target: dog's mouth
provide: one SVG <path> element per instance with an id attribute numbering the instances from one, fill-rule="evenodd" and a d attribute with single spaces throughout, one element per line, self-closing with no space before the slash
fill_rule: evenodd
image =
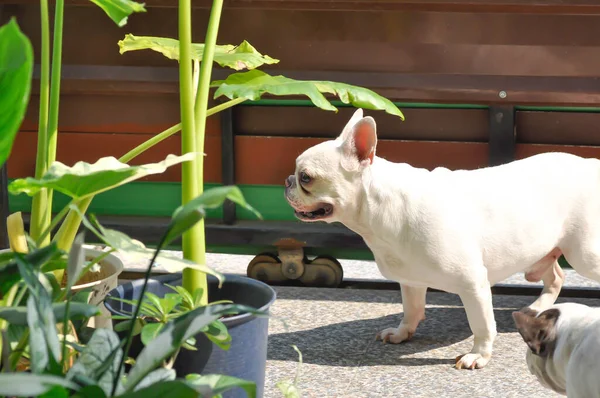
<path id="1" fill-rule="evenodd" d="M 304 221 L 316 221 L 324 219 L 330 217 L 333 213 L 333 205 L 324 203 L 315 209 L 311 211 L 305 212 L 296 210 L 295 213 L 296 217 Z"/>

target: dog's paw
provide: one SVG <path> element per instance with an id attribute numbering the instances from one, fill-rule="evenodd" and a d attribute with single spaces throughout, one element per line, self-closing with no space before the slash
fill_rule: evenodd
<path id="1" fill-rule="evenodd" d="M 456 357 L 455 364 L 456 369 L 480 369 L 486 366 L 489 361 L 490 361 L 491 357 L 485 357 L 480 354 L 474 353 L 469 353 Z"/>
<path id="2" fill-rule="evenodd" d="M 388 328 L 380 332 L 376 336 L 376 340 L 381 340 L 384 344 L 387 343 L 398 344 L 405 341 L 409 340 L 413 336 L 414 332 L 410 332 L 407 328 L 403 327 L 398 328 Z"/>

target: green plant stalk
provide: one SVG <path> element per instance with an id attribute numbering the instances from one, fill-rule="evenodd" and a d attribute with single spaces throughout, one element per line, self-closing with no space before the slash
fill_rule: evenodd
<path id="1" fill-rule="evenodd" d="M 195 106 L 195 152 L 204 154 L 204 146 L 209 94 L 214 55 L 219 26 L 223 4 L 223 0 L 213 0 L 211 11 L 208 24 L 203 55 L 203 60 L 200 67 L 200 78 L 198 84 L 197 100 Z M 190 292 L 194 292 L 198 288 L 202 289 L 200 305 L 208 305 L 208 287 L 206 274 L 200 271 L 191 269 L 184 269 L 182 286 Z M 197 237 L 193 242 L 194 251 L 189 259 L 199 264 L 206 264 L 206 247 L 204 221 L 203 219 L 192 228 L 196 231 Z M 203 171 L 204 159 L 201 155 L 194 165 L 196 169 L 197 196 L 203 193 Z M 188 182 L 182 178 L 182 183 Z M 184 248 L 184 257 L 187 255 Z"/>
<path id="2" fill-rule="evenodd" d="M 40 98 L 38 128 L 38 135 L 35 178 L 39 179 L 43 176 L 47 169 L 48 129 L 49 95 L 50 53 L 50 36 L 48 6 L 48 0 L 40 0 L 41 28 L 41 62 L 40 85 Z M 48 208 L 47 197 L 47 191 L 44 188 L 33 197 L 30 224 L 30 236 L 37 241 L 44 227 L 44 221 L 47 217 L 46 213 L 52 211 Z"/>
<path id="3" fill-rule="evenodd" d="M 18 290 L 18 284 L 14 284 L 9 290 L 3 300 L 0 300 L 1 307 L 8 307 L 12 306 L 14 300 L 17 294 Z M 4 320 L 5 319 L 0 319 L 0 332 L 4 330 L 8 328 L 8 321 Z M 0 358 L 2 357 L 3 337 L 1 333 L 0 334 Z"/>
<path id="4" fill-rule="evenodd" d="M 180 57 L 179 68 L 180 98 L 182 154 L 196 151 L 196 138 L 194 132 L 195 127 L 194 116 L 194 94 L 191 53 L 191 0 L 179 0 L 179 49 Z M 198 159 L 182 163 L 182 205 L 201 194 L 198 188 L 199 179 L 196 163 Z M 182 239 L 183 258 L 196 262 L 203 257 L 197 245 L 204 238 L 199 225 L 195 225 L 183 234 Z M 183 285 L 188 291 L 202 282 L 193 280 L 194 275 L 190 273 L 191 269 L 183 269 Z"/>
<path id="5" fill-rule="evenodd" d="M 61 226 L 55 237 L 58 248 L 67 251 L 69 250 L 76 235 L 82 220 L 77 212 L 70 210 L 65 221 Z M 124 163 L 127 163 L 164 140 L 181 131 L 181 122 L 169 128 L 147 140 L 128 152 L 118 160 Z M 237 98 L 215 106 L 208 110 L 207 115 L 210 116 L 224 110 L 239 104 L 247 100 L 241 98 Z M 78 208 L 81 214 L 85 214 L 95 196 L 91 196 L 78 203 Z"/>
<path id="6" fill-rule="evenodd" d="M 47 169 L 56 160 L 57 142 L 60 94 L 62 56 L 63 34 L 64 6 L 64 0 L 56 0 L 55 9 L 55 17 L 53 39 L 53 45 L 52 64 L 50 88 L 50 98 L 47 137 Z M 52 214 L 53 190 L 47 188 L 47 209 L 43 223 L 45 230 L 50 225 Z M 38 244 L 38 246 L 44 246 L 50 243 L 50 234 L 44 236 Z"/>

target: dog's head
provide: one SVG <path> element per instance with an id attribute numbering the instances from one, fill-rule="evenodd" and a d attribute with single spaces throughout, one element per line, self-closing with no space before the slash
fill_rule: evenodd
<path id="1" fill-rule="evenodd" d="M 540 313 L 527 307 L 519 311 L 511 313 L 518 331 L 527 345 L 532 353 L 543 358 L 547 358 L 553 354 L 557 338 L 556 327 L 556 323 L 560 315 L 560 310 L 557 308 L 550 308 Z"/>
<path id="2" fill-rule="evenodd" d="M 324 142 L 308 149 L 296 159 L 296 169 L 294 175 L 290 175 L 285 182 L 285 194 L 286 198 L 295 211 L 296 217 L 303 221 L 323 221 L 328 222 L 339 221 L 344 214 L 351 215 L 355 213 L 364 171 L 373 163 L 377 143 L 376 126 L 373 117 L 363 117 L 362 109 L 358 109 L 346 125 L 337 139 Z"/>

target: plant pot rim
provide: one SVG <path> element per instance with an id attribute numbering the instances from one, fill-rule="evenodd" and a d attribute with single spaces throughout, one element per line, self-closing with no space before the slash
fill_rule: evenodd
<path id="1" fill-rule="evenodd" d="M 222 275 L 226 278 L 223 284 L 233 281 L 238 281 L 253 285 L 262 289 L 268 290 L 270 294 L 270 298 L 268 302 L 256 310 L 263 311 L 267 310 L 272 306 L 276 299 L 277 295 L 276 291 L 269 285 L 261 281 L 238 274 L 230 274 L 226 273 Z M 155 276 L 150 278 L 149 281 L 153 280 L 163 284 L 169 284 L 182 279 L 182 273 L 179 272 L 170 274 Z M 246 319 L 255 317 L 256 315 L 246 312 L 237 315 L 221 319 L 222 322 L 229 327 L 233 324 L 243 323 Z M 126 285 L 124 284 L 112 290 L 107 294 L 104 300 L 104 304 L 108 311 L 114 315 L 128 316 L 129 314 L 116 309 L 111 305 L 110 301 L 115 296 L 110 294 L 114 292 L 120 287 Z M 217 278 L 212 275 L 207 275 L 208 280 L 211 281 L 216 282 Z M 131 281 L 126 284 L 132 284 L 135 281 Z M 142 280 L 142 278 L 136 280 Z"/>

